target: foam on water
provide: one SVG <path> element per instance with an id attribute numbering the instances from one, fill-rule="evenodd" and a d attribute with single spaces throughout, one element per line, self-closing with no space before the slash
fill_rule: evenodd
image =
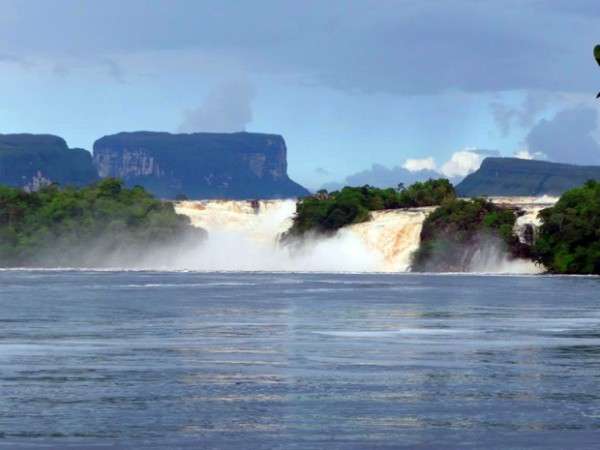
<path id="1" fill-rule="evenodd" d="M 313 333 L 326 336 L 339 337 L 359 338 L 366 337 L 391 337 L 404 335 L 423 336 L 451 335 L 455 334 L 474 333 L 470 330 L 451 329 L 429 328 L 403 328 L 405 329 L 391 330 L 379 330 L 357 331 L 313 331 Z"/>

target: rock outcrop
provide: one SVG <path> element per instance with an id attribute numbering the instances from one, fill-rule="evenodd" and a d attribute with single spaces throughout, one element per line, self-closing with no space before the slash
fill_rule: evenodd
<path id="1" fill-rule="evenodd" d="M 70 149 L 62 138 L 51 135 L 17 134 L 9 134 L 0 136 L 0 184 L 32 190 L 36 190 L 45 185 L 56 182 L 63 186 L 70 184 L 81 186 L 89 183 L 99 177 L 93 165 L 91 155 L 88 151 L 76 148 Z"/>
<path id="2" fill-rule="evenodd" d="M 570 189 L 580 186 L 589 179 L 600 181 L 600 166 L 581 166 L 543 161 L 506 158 L 489 157 L 485 159 L 478 170 L 468 176 L 456 186 L 457 195 L 465 197 L 478 196 L 539 196 L 546 195 L 555 196 L 563 193 Z"/>
<path id="3" fill-rule="evenodd" d="M 101 177 L 111 176 L 123 179 L 128 186 L 139 184 L 160 197 L 170 199 L 184 196 L 191 199 L 225 198 L 234 199 L 265 198 L 288 198 L 308 195 L 308 191 L 287 176 L 287 150 L 283 138 L 277 135 L 241 132 L 232 134 L 212 133 L 175 134 L 152 132 L 132 132 L 106 136 L 96 141 L 93 148 L 95 165 Z"/>

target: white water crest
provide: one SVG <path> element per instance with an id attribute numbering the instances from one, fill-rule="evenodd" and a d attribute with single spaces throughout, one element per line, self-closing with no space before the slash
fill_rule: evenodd
<path id="1" fill-rule="evenodd" d="M 498 197 L 490 199 L 495 203 L 504 206 L 509 205 L 514 207 L 519 210 L 518 216 L 515 223 L 514 230 L 522 243 L 532 244 L 537 237 L 541 222 L 538 215 L 541 210 L 552 206 L 558 201 L 558 197 L 544 196 L 540 197 Z"/>
<path id="2" fill-rule="evenodd" d="M 401 272 L 409 271 L 411 253 L 418 248 L 422 224 L 426 217 L 434 208 L 420 208 L 405 210 L 378 211 L 373 213 L 371 221 L 346 227 L 330 237 L 310 235 L 292 253 L 288 247 L 278 245 L 279 236 L 291 226 L 296 203 L 292 200 L 280 200 L 249 202 L 245 201 L 212 201 L 182 202 L 176 205 L 177 213 L 187 215 L 194 225 L 206 229 L 209 234 L 208 241 L 185 261 L 191 268 L 205 270 L 263 270 Z"/>
<path id="3" fill-rule="evenodd" d="M 495 238 L 483 237 L 481 240 L 484 244 L 472 253 L 464 252 L 469 258 L 465 265 L 467 272 L 473 273 L 514 274 L 535 274 L 544 272 L 544 268 L 527 259 L 511 259 L 507 253 L 503 244 L 499 239 Z"/>
<path id="4" fill-rule="evenodd" d="M 311 235 L 305 237 L 302 243 L 292 249 L 279 243 L 280 235 L 290 228 L 296 204 L 294 200 L 231 201 L 223 200 L 207 200 L 203 201 L 184 201 L 176 204 L 176 212 L 188 216 L 194 226 L 201 227 L 208 231 L 208 238 L 205 242 L 191 243 L 187 252 L 165 259 L 165 264 L 174 269 L 205 270 L 258 271 L 395 272 L 405 272 L 410 270 L 411 254 L 419 248 L 421 230 L 424 220 L 435 207 L 380 211 L 373 212 L 371 221 L 344 227 L 330 237 Z M 482 248 L 469 255 L 470 260 L 466 266 L 469 272 L 506 273 L 540 273 L 544 269 L 526 260 L 510 260 L 498 241 L 490 240 Z M 521 236 L 526 225 L 539 226 L 537 215 L 540 209 L 551 205 L 556 199 L 514 198 L 492 199 L 497 203 L 513 205 L 521 211 L 515 226 Z"/>
<path id="5" fill-rule="evenodd" d="M 494 239 L 488 239 L 485 245 L 471 256 L 468 266 L 468 272 L 489 273 L 501 273 L 532 274 L 544 272 L 544 267 L 525 259 L 510 259 L 504 250 L 502 244 Z M 538 231 L 541 224 L 538 214 L 541 210 L 552 206 L 558 201 L 558 197 L 545 196 L 539 197 L 498 197 L 489 199 L 496 204 L 514 208 L 517 214 L 514 229 L 515 234 L 519 237 L 520 242 L 530 245 L 534 242 L 538 235 Z"/>
<path id="6" fill-rule="evenodd" d="M 178 257 L 177 264 L 193 270 L 278 271 L 366 272 L 381 271 L 381 256 L 361 241 L 360 237 L 345 228 L 331 237 L 307 236 L 301 246 L 292 251 L 288 246 L 279 245 L 279 238 L 291 225 L 296 203 L 292 200 L 232 201 L 211 200 L 210 201 L 182 202 L 176 205 L 176 212 L 190 217 L 193 225 L 204 228 L 208 231 L 208 239 L 189 252 Z"/>
<path id="7" fill-rule="evenodd" d="M 380 270 L 388 272 L 405 272 L 409 270 L 411 261 L 411 254 L 418 249 L 420 241 L 420 235 L 424 221 L 428 214 L 433 211 L 435 207 L 380 211 L 373 212 L 371 221 L 349 226 L 348 230 L 357 235 L 371 249 L 379 254 L 382 258 Z"/>

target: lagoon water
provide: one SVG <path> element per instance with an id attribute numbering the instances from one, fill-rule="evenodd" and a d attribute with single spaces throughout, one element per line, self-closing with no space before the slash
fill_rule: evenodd
<path id="1" fill-rule="evenodd" d="M 600 277 L 377 274 L 211 273 L 104 271 L 32 271 L 0 270 L 0 448 L 36 448 L 377 449 L 553 448 L 592 449 L 600 442 Z"/>

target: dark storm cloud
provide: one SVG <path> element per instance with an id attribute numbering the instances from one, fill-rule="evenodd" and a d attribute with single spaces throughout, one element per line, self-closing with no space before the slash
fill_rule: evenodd
<path id="1" fill-rule="evenodd" d="M 503 136 L 507 136 L 514 125 L 518 126 L 522 128 L 530 128 L 535 122 L 536 116 L 550 106 L 552 102 L 551 96 L 541 91 L 536 93 L 528 93 L 520 106 L 516 106 L 500 101 L 494 101 L 489 104 L 489 109 Z"/>
<path id="2" fill-rule="evenodd" d="M 598 79 L 590 54 L 598 36 L 596 15 L 600 14 L 600 2 L 491 0 L 485 2 L 456 0 L 432 0 L 425 2 L 402 0 L 355 1 L 339 0 L 306 0 L 302 2 L 267 0 L 250 2 L 240 1 L 159 0 L 155 1 L 69 0 L 51 2 L 28 0 L 13 2 L 0 0 L 0 6 L 8 19 L 0 21 L 0 52 L 28 56 L 66 54 L 70 55 L 123 58 L 136 54 L 155 53 L 148 60 L 155 64 L 155 71 L 166 69 L 159 52 L 190 52 L 189 61 L 195 58 L 198 71 L 206 70 L 211 60 L 228 61 L 250 73 L 286 73 L 298 82 L 324 85 L 353 92 L 388 92 L 406 94 L 429 94 L 452 90 L 471 92 L 489 92 L 507 90 L 556 90 L 588 92 Z"/>
<path id="3" fill-rule="evenodd" d="M 600 164 L 600 147 L 590 134 L 596 129 L 597 111 L 587 107 L 567 109 L 560 112 L 551 120 L 542 120 L 533 127 L 527 136 L 526 140 L 530 153 L 541 152 L 547 156 L 550 161 L 562 162 L 586 165 L 595 165 Z"/>
<path id="4" fill-rule="evenodd" d="M 233 132 L 244 131 L 247 124 L 252 121 L 251 103 L 255 95 L 255 90 L 252 84 L 246 81 L 236 80 L 230 80 L 215 85 L 208 94 L 200 108 L 184 111 L 184 120 L 179 127 L 178 132 Z"/>

